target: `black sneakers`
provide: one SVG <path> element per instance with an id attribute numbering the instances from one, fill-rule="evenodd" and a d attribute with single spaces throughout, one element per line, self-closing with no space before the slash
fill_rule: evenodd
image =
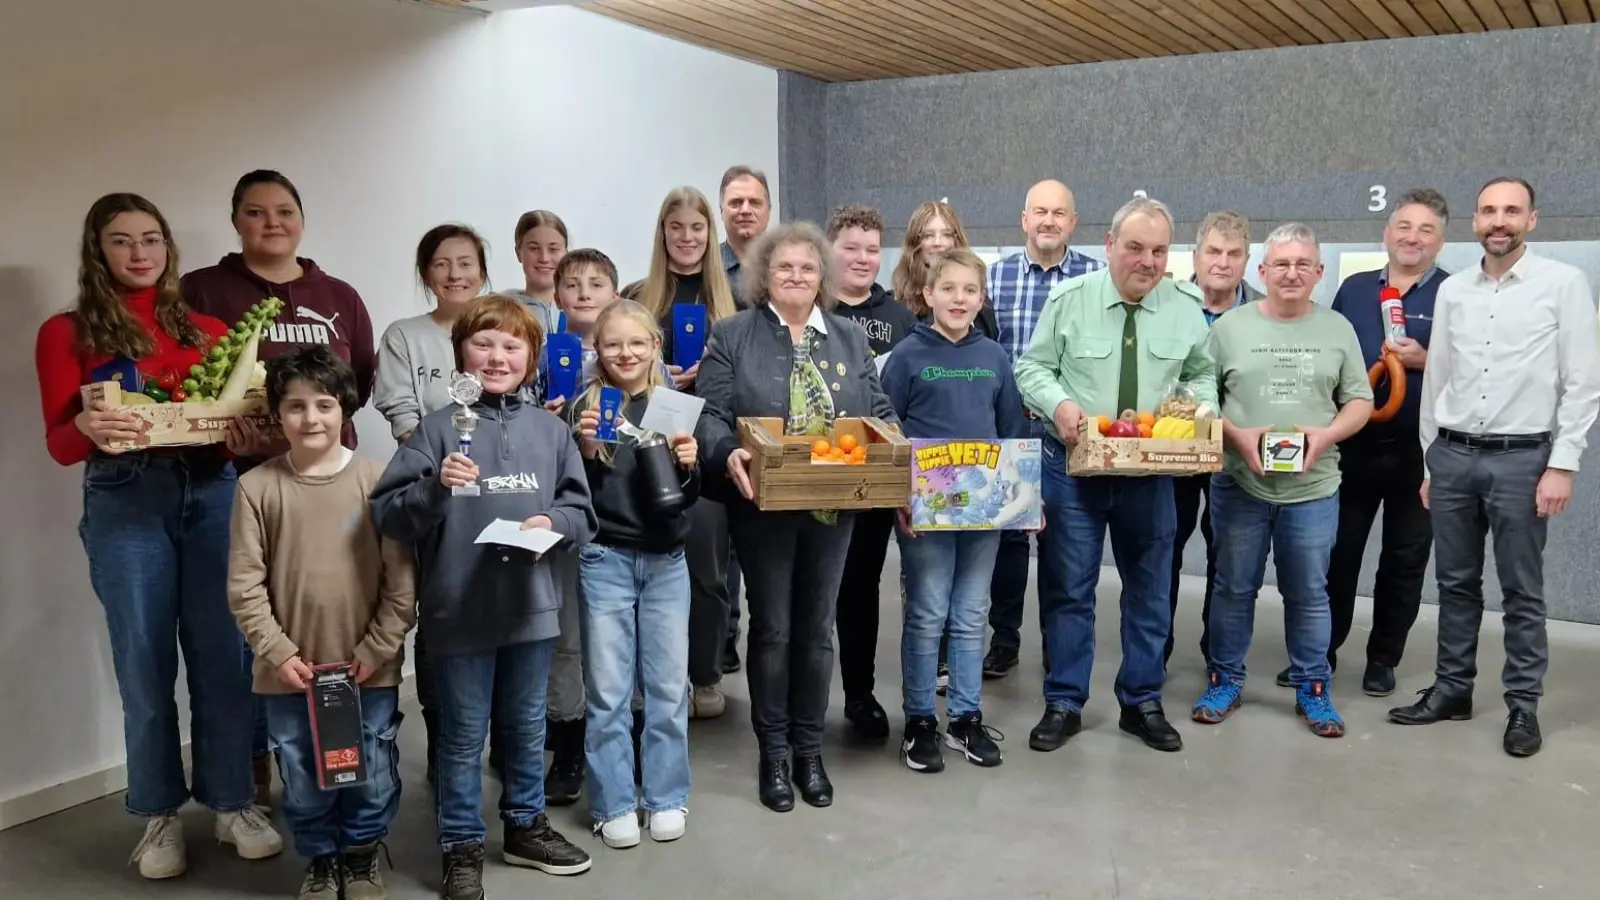
<path id="1" fill-rule="evenodd" d="M 962 753 L 970 762 L 983 767 L 998 767 L 1004 759 L 996 741 L 1004 739 L 1004 735 L 996 729 L 983 724 L 981 713 L 972 713 L 951 719 L 947 728 L 944 739 L 947 746 Z"/>
<path id="2" fill-rule="evenodd" d="M 506 862 L 511 865 L 534 868 L 552 875 L 578 875 L 591 869 L 592 860 L 586 852 L 569 841 L 551 826 L 546 815 L 540 813 L 531 826 L 524 827 L 506 826 L 503 855 Z"/>
<path id="3" fill-rule="evenodd" d="M 902 759 L 907 767 L 916 772 L 941 772 L 944 766 L 941 750 L 937 718 L 932 716 L 914 716 L 907 719 L 901 751 Z"/>
<path id="4" fill-rule="evenodd" d="M 1017 668 L 1019 662 L 1017 649 L 996 645 L 992 645 L 983 660 L 983 678 L 991 680 L 1005 677 Z"/>
<path id="5" fill-rule="evenodd" d="M 443 884 L 442 897 L 446 900 L 484 900 L 483 880 L 484 848 L 482 844 L 471 844 L 456 847 L 443 854 Z"/>
<path id="6" fill-rule="evenodd" d="M 585 779 L 586 765 L 585 749 L 586 721 L 582 718 L 572 721 L 548 721 L 546 747 L 553 755 L 546 775 L 545 788 L 547 805 L 556 807 L 572 805 L 579 799 Z"/>

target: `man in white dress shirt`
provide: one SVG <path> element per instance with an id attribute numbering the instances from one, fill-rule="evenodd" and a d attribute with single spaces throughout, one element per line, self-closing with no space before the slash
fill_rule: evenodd
<path id="1" fill-rule="evenodd" d="M 1542 562 L 1548 521 L 1566 508 L 1589 430 L 1600 411 L 1600 351 L 1595 297 L 1580 269 L 1531 253 L 1524 238 L 1538 224 L 1533 187 L 1521 179 L 1499 178 L 1486 185 L 1478 195 L 1472 227 L 1485 250 L 1481 265 L 1448 277 L 1439 290 L 1419 415 L 1425 467 L 1420 494 L 1432 517 L 1440 611 L 1435 682 L 1414 705 L 1389 711 L 1391 722 L 1416 725 L 1471 717 L 1478 636 L 1484 605 L 1481 576 L 1486 536 L 1492 533 L 1495 565 L 1503 595 L 1506 662 L 1502 677 L 1509 714 L 1503 744 L 1506 753 L 1523 758 L 1537 753 L 1542 745 L 1536 710 L 1548 661 Z"/>

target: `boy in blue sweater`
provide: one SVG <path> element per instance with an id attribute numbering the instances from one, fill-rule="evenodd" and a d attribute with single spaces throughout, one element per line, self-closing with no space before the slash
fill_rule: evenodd
<path id="1" fill-rule="evenodd" d="M 915 772 L 936 772 L 944 769 L 935 704 L 939 643 L 947 625 L 950 633 L 946 744 L 980 766 L 998 766 L 1003 759 L 995 740 L 1001 735 L 983 724 L 980 706 L 983 649 L 991 577 L 1000 541 L 1000 531 L 946 531 L 921 534 L 911 530 L 906 512 L 902 511 L 898 537 L 907 592 L 902 648 L 905 727 L 901 759 Z M 1000 439 L 1025 437 L 1022 405 L 1007 353 L 998 343 L 974 330 L 973 324 L 984 302 L 986 267 L 970 249 L 958 248 L 932 257 L 922 294 L 932 314 L 932 323 L 919 323 L 892 353 L 882 373 L 882 383 L 908 438 Z"/>

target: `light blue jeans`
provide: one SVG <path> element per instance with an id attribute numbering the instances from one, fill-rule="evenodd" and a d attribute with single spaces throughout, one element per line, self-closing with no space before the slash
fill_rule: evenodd
<path id="1" fill-rule="evenodd" d="M 1257 595 L 1263 583 L 1269 548 L 1276 563 L 1278 588 L 1283 600 L 1291 683 L 1331 680 L 1331 669 L 1327 656 L 1332 623 L 1327 585 L 1327 571 L 1338 528 L 1339 495 L 1293 504 L 1274 504 L 1252 497 L 1227 474 L 1216 474 L 1211 482 L 1210 513 L 1218 550 L 1216 577 L 1209 620 L 1212 667 L 1233 682 L 1243 683 L 1246 676 L 1245 660 L 1251 643 Z"/>
<path id="2" fill-rule="evenodd" d="M 903 698 L 905 716 L 935 716 L 935 696 L 940 643 L 948 622 L 949 641 L 948 664 L 950 674 L 946 706 L 950 718 L 979 712 L 985 632 L 987 627 L 991 579 L 1002 536 L 1000 531 L 943 532 L 931 531 L 912 539 L 896 526 L 906 587 L 906 605 L 902 642 Z"/>
<path id="3" fill-rule="evenodd" d="M 688 753 L 688 680 L 690 581 L 683 549 L 664 554 L 592 543 L 579 548 L 580 583 L 583 606 L 583 662 L 587 699 L 586 755 L 589 808 L 596 823 L 635 813 L 641 802 L 635 788 L 631 709 L 637 686 L 643 696 L 644 731 L 641 740 L 642 806 L 650 812 L 685 808 L 691 781 Z"/>

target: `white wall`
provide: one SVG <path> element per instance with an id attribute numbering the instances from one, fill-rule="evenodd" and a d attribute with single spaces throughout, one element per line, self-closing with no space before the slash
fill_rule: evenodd
<path id="1" fill-rule="evenodd" d="M 0 454 L 0 574 L 0 827 L 121 787 L 122 738 L 119 705 L 100 608 L 89 587 L 76 525 L 81 509 L 80 470 L 56 467 L 45 453 L 31 356 L 36 326 L 72 301 L 81 218 L 95 197 L 113 190 L 136 190 L 156 202 L 174 224 L 186 268 L 209 264 L 236 246 L 226 209 L 233 180 L 252 167 L 278 168 L 299 183 L 309 224 L 301 252 L 361 291 L 378 327 L 426 308 L 410 267 L 416 241 L 425 229 L 446 220 L 465 220 L 489 237 L 494 284 L 520 286 L 510 235 L 518 213 L 542 206 L 566 217 L 576 246 L 598 246 L 616 258 L 625 279 L 643 274 L 658 201 L 671 186 L 688 182 L 714 196 L 722 169 L 740 161 L 777 175 L 777 73 L 564 7 L 481 16 L 389 0 L 61 0 L 28 4 L 6 0 L 0 43 L 0 292 L 14 326 L 0 332 L 0 411 L 8 425 Z M 392 446 L 380 419 L 367 410 L 359 420 L 364 451 L 385 454 Z"/>

